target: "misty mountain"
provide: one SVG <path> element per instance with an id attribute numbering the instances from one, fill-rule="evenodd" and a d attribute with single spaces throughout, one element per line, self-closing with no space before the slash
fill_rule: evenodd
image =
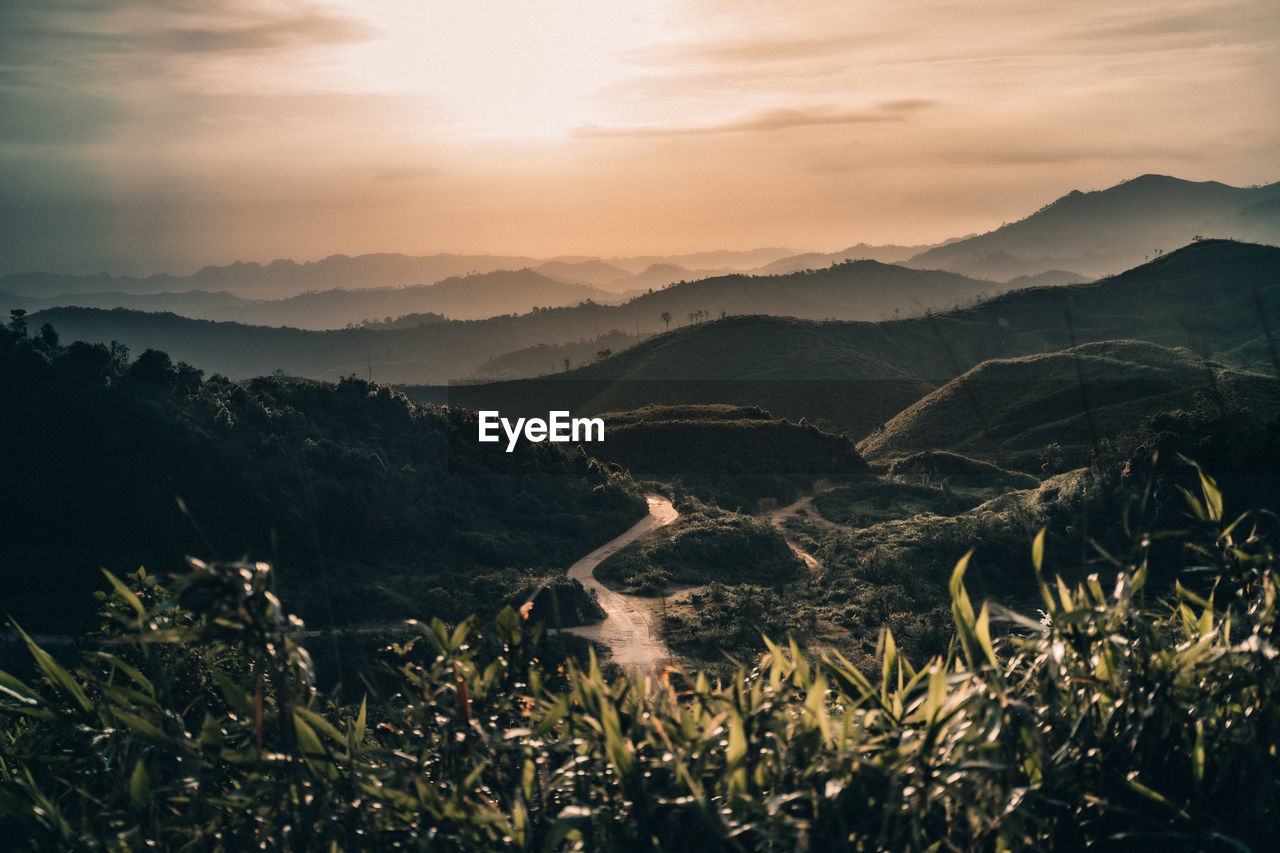
<path id="1" fill-rule="evenodd" d="M 0 310 L 22 309 L 31 313 L 52 308 L 67 306 L 90 308 L 122 308 L 140 311 L 170 312 L 189 317 L 213 319 L 232 319 L 255 305 L 269 305 L 269 301 L 247 299 L 225 291 L 192 290 L 180 292 L 137 293 L 119 291 L 83 292 L 49 296 L 22 295 L 0 291 Z"/>
<path id="2" fill-rule="evenodd" d="M 567 306 L 590 300 L 608 302 L 617 300 L 614 294 L 591 286 L 558 281 L 529 269 L 514 271 L 503 270 L 447 278 L 437 283 L 404 287 L 311 292 L 268 303 L 257 303 L 207 319 L 222 319 L 264 325 L 289 325 L 307 329 L 336 329 L 366 319 L 396 318 L 408 314 L 436 314 L 459 320 L 475 320 L 507 314 L 523 314 L 538 306 Z"/>
<path id="3" fill-rule="evenodd" d="M 1148 174 L 1102 191 L 1073 191 L 1026 218 L 991 231 L 917 254 L 908 262 L 911 267 L 948 269 L 968 275 L 1001 281 L 1054 269 L 1072 270 L 1090 278 L 1114 273 L 1192 241 L 1196 236 L 1239 239 L 1272 244 L 1280 241 L 1280 183 L 1255 188 L 1238 188 L 1215 182 L 1193 182 L 1166 176 Z"/>
<path id="4" fill-rule="evenodd" d="M 607 262 L 635 274 L 643 271 L 656 264 L 668 264 L 690 270 L 748 271 L 753 270 L 782 258 L 796 254 L 796 249 L 769 247 L 752 250 L 736 251 L 704 251 L 675 255 L 644 255 L 604 258 Z"/>
<path id="5" fill-rule="evenodd" d="M 1269 323 L 1280 318 L 1280 248 L 1207 239 L 1100 282 L 1014 291 L 965 309 L 893 322 L 817 322 L 787 318 L 746 316 L 679 328 L 600 362 L 544 379 L 439 388 L 406 388 L 418 398 L 522 414 L 562 407 L 583 414 L 634 409 L 649 404 L 721 403 L 760 406 L 781 417 L 825 421 L 863 437 L 931 391 L 985 361 L 1053 352 L 1094 341 L 1139 340 L 1169 348 L 1184 347 L 1201 357 L 1245 370 L 1271 370 Z"/>
<path id="6" fill-rule="evenodd" d="M 63 309 L 51 309 L 32 316 L 33 325 L 50 321 L 63 337 L 105 342 L 116 339 L 136 350 L 155 348 L 202 368 L 242 378 L 284 369 L 287 374 L 333 380 L 354 372 L 387 382 L 428 383 L 471 377 L 487 360 L 516 350 L 590 340 L 617 330 L 636 339 L 665 330 L 664 312 L 675 327 L 702 322 L 724 314 L 769 314 L 812 318 L 878 319 L 967 303 L 1000 286 L 945 272 L 916 270 L 860 260 L 810 272 L 774 277 L 725 276 L 681 284 L 645 294 L 617 307 L 588 302 L 568 308 L 543 308 L 518 317 L 498 316 L 483 320 L 439 322 L 395 328 L 385 327 L 319 332 L 189 320 L 171 314 Z M 534 272 L 474 276 L 449 282 L 447 291 L 462 301 L 479 299 L 485 286 L 510 284 L 516 293 L 534 277 L 550 282 Z M 532 376 L 548 371 L 545 354 L 531 350 L 523 375 Z M 359 293 L 337 292 L 341 298 L 359 306 Z M 507 359 L 501 370 L 508 375 L 514 366 Z M 432 293 L 444 284 L 420 289 Z"/>
<path id="7" fill-rule="evenodd" d="M 890 264 L 900 264 L 923 252 L 935 247 L 934 245 L 901 246 L 897 245 L 882 245 L 874 246 L 861 242 L 842 251 L 831 253 L 810 252 L 786 257 L 752 270 L 752 274 L 765 275 L 784 274 L 828 266 L 850 260 L 872 260 Z"/>
<path id="8" fill-rule="evenodd" d="M 611 289 L 613 284 L 631 278 L 632 274 L 627 270 L 599 260 L 567 261 L 553 260 L 538 265 L 535 270 L 545 276 L 564 282 L 582 284 Z"/>
<path id="9" fill-rule="evenodd" d="M 996 284 L 942 271 L 918 270 L 866 260 L 842 262 L 828 267 L 775 276 L 728 275 L 693 281 L 637 297 L 622 306 L 625 315 L 648 328 L 649 317 L 670 311 L 676 323 L 689 323 L 689 313 L 703 312 L 693 321 L 729 314 L 762 314 L 813 319 L 882 319 L 922 313 L 930 309 L 949 308 L 1004 289 Z"/>
<path id="10" fill-rule="evenodd" d="M 623 291 L 640 285 L 625 284 L 625 279 L 657 264 L 723 271 L 747 271 L 795 252 L 777 248 L 737 252 L 706 252 L 675 256 L 644 256 L 608 259 L 580 257 L 535 258 L 522 256 L 441 254 L 422 256 L 383 253 L 352 256 L 337 254 L 318 261 L 275 260 L 269 263 L 243 262 L 205 267 L 191 275 L 158 274 L 146 277 L 99 275 L 80 276 L 39 272 L 17 273 L 0 276 L 0 293 L 29 297 L 51 297 L 66 294 L 115 293 L 148 294 L 197 290 L 229 292 L 247 299 L 283 299 L 306 292 L 341 289 L 390 288 L 429 284 L 451 277 L 544 266 L 543 274 L 557 279 L 556 271 L 565 273 L 567 282 L 593 285 L 612 284 L 611 289 Z M 133 307 L 121 304 L 100 307 Z"/>
<path id="11" fill-rule="evenodd" d="M 0 275 L 0 291 L 27 296 L 54 296 L 67 293 L 90 293 L 108 291 L 135 293 L 154 293 L 191 290 L 228 291 L 247 298 L 282 299 L 308 291 L 401 286 L 434 283 L 447 277 L 530 267 L 540 262 L 535 258 L 509 256 L 440 254 L 418 257 L 399 254 L 365 254 L 354 257 L 338 254 L 319 261 L 298 263 L 292 260 L 277 260 L 265 265 L 254 262 L 239 262 L 222 266 L 208 266 L 189 276 L 161 274 L 144 277 L 113 277 L 106 273 L 95 276 L 58 275 L 38 272 Z"/>
<path id="12" fill-rule="evenodd" d="M 565 283 L 526 269 L 517 271 L 503 271 L 448 278 L 436 284 L 354 290 L 339 289 L 308 292 L 280 300 L 248 300 L 226 292 L 189 291 L 180 293 L 137 294 L 116 292 L 79 294 L 40 298 L 0 294 L 0 305 L 34 311 L 63 306 L 129 309 L 154 312 L 168 312 L 191 318 L 316 330 L 335 329 L 414 314 L 414 325 L 426 319 L 480 319 L 506 314 L 525 313 L 537 306 L 566 306 L 586 301 L 615 302 L 618 295 L 586 285 Z"/>

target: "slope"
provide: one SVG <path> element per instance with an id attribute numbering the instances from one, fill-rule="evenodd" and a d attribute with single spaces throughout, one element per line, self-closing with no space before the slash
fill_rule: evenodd
<path id="1" fill-rule="evenodd" d="M 4 610 L 32 630 L 66 632 L 94 626 L 88 590 L 103 586 L 99 566 L 121 573 L 145 566 L 154 573 L 182 570 L 182 554 L 273 560 L 283 585 L 313 625 L 433 615 L 455 619 L 538 585 L 587 551 L 628 527 L 646 511 L 644 500 L 631 484 L 578 453 L 547 444 L 519 446 L 511 453 L 475 442 L 476 420 L 470 413 L 415 405 L 390 389 L 350 378 L 334 384 L 266 377 L 241 385 L 170 366 L 166 358 L 146 353 L 131 364 L 103 347 L 78 343 L 63 348 L 0 329 L 0 391 L 14 416 L 0 419 L 0 455 L 9 485 L 0 495 L 5 534 L 0 539 L 0 579 L 6 591 Z M 85 610 L 71 612 L 64 603 L 67 591 L 80 587 Z M 174 497 L 181 496 L 191 520 L 185 517 Z"/>
<path id="2" fill-rule="evenodd" d="M 1260 414 L 1280 412 L 1280 392 L 1273 377 L 1226 369 L 1183 348 L 1171 349 L 1140 341 L 1124 340 L 1084 344 L 1059 352 L 985 361 L 916 402 L 860 443 L 859 448 L 870 459 L 881 463 L 929 450 L 945 450 L 991 460 L 1016 469 L 1033 472 L 1067 470 L 1088 463 L 1089 451 L 1100 442 L 1109 442 L 1138 427 L 1145 417 L 1159 412 L 1193 407 L 1199 395 L 1224 405 L 1230 399 Z"/>

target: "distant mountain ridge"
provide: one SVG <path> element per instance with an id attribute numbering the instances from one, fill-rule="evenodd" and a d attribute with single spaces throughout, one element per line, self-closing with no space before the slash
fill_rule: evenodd
<path id="1" fill-rule="evenodd" d="M 907 262 L 912 267 L 944 269 L 1004 282 L 1019 276 L 1033 276 L 1052 269 L 1076 271 L 1090 278 L 1120 272 L 1199 237 L 1226 238 L 1273 244 L 1280 242 L 1280 183 L 1243 189 L 1216 182 L 1194 182 L 1161 175 L 1147 174 L 1104 190 L 1087 192 L 1072 191 L 1026 218 L 983 234 L 920 252 Z"/>
<path id="2" fill-rule="evenodd" d="M 378 253 L 355 256 L 336 254 L 318 261 L 299 262 L 280 259 L 264 265 L 254 262 L 238 262 L 221 266 L 207 266 L 188 276 L 160 274 L 145 277 L 100 275 L 96 276 L 75 276 L 32 272 L 0 276 L 0 291 L 26 296 L 117 291 L 128 293 L 176 292 L 189 290 L 228 291 L 247 298 L 281 299 L 309 291 L 341 288 L 388 287 L 432 283 L 451 276 L 502 269 L 521 269 L 541 263 L 538 259 L 517 256 L 439 254 L 421 257 L 390 253 Z"/>
<path id="3" fill-rule="evenodd" d="M 0 276 L 0 292 L 21 296 L 48 297 L 71 293 L 158 293 L 196 290 L 229 292 L 244 298 L 281 299 L 312 291 L 396 287 L 431 284 L 456 276 L 536 268 L 545 275 L 571 283 L 595 285 L 611 284 L 610 290 L 631 289 L 626 279 L 655 265 L 666 264 L 685 271 L 710 270 L 709 274 L 749 271 L 796 252 L 781 248 L 734 252 L 706 252 L 672 256 L 642 256 L 606 259 L 582 257 L 537 258 L 517 255 L 461 254 L 441 253 L 421 257 L 395 253 L 375 253 L 352 256 L 336 254 L 317 261 L 275 260 L 266 264 L 239 261 L 222 266 L 207 266 L 190 275 L 158 274 L 149 276 L 73 275 L 39 272 L 13 273 Z"/>
<path id="4" fill-rule="evenodd" d="M 998 285 L 945 272 L 916 270 L 863 260 L 790 276 L 758 277 L 734 275 L 689 282 L 647 293 L 616 307 L 588 301 L 571 307 L 545 308 L 519 316 L 503 315 L 481 320 L 441 322 L 433 318 L 421 328 L 365 328 L 318 332 L 191 320 L 171 314 L 56 308 L 31 315 L 32 325 L 50 321 L 64 338 L 104 342 L 116 339 L 136 350 L 155 347 L 196 366 L 241 378 L 283 370 L 289 374 L 331 380 L 355 372 L 389 382 L 426 383 L 468 378 L 493 357 L 542 344 L 564 344 L 620 331 L 634 339 L 667 330 L 668 322 L 676 327 L 705 322 L 723 314 L 764 313 L 812 318 L 877 319 L 952 307 L 998 291 Z M 539 281 L 549 287 L 550 280 L 530 271 L 461 278 L 422 290 L 430 292 L 447 284 L 459 299 L 475 298 L 484 284 Z M 530 349 L 529 376 L 547 371 L 547 360 Z M 356 300 L 360 295 L 341 291 L 328 295 Z"/>
<path id="5" fill-rule="evenodd" d="M 279 300 L 246 299 L 227 292 L 190 291 L 179 293 L 138 294 L 117 292 L 77 294 L 60 297 L 21 297 L 0 293 L 0 306 L 36 311 L 54 307 L 115 308 L 178 314 L 189 318 L 316 330 L 339 329 L 366 321 L 378 322 L 407 315 L 436 315 L 442 319 L 473 320 L 508 314 L 523 314 L 538 306 L 562 307 L 590 300 L 605 303 L 620 302 L 621 296 L 595 287 L 556 280 L 529 269 L 450 277 L 434 284 L 352 290 L 340 289 L 307 292 Z"/>

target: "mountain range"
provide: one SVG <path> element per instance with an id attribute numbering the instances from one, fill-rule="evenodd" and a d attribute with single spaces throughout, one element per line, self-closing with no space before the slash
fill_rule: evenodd
<path id="1" fill-rule="evenodd" d="M 906 320 L 878 322 L 816 322 L 783 317 L 745 316 L 683 327 L 594 364 L 545 379 L 405 390 L 414 397 L 475 408 L 498 409 L 517 414 L 563 407 L 582 414 L 633 409 L 650 404 L 719 403 L 762 406 L 776 415 L 825 422 L 861 438 L 875 432 L 906 407 L 985 361 L 1057 352 L 1099 341 L 1143 341 L 1165 348 L 1185 348 L 1176 378 L 1206 375 L 1186 359 L 1215 362 L 1247 372 L 1276 372 L 1273 321 L 1280 320 L 1280 248 L 1221 240 L 1201 240 L 1114 277 L 1088 284 L 1032 288 L 999 295 L 974 306 Z M 1075 364 L 1083 354 L 1079 352 L 1060 363 Z"/>
<path id="2" fill-rule="evenodd" d="M 1085 192 L 1074 190 L 1023 219 L 983 234 L 928 249 L 913 256 L 907 263 L 913 267 L 946 269 L 976 277 L 1007 281 L 1018 276 L 1036 275 L 1049 270 L 1066 270 L 1090 278 L 1117 273 L 1201 237 L 1231 238 L 1272 244 L 1280 242 L 1280 183 L 1241 189 L 1213 181 L 1194 182 L 1161 175 L 1147 174 L 1104 190 Z"/>
<path id="3" fill-rule="evenodd" d="M 1000 286 L 947 272 L 914 270 L 868 260 L 783 276 L 724 276 L 682 283 L 644 294 L 615 307 L 587 301 L 571 307 L 543 308 L 518 316 L 498 316 L 474 321 L 442 321 L 438 316 L 424 317 L 423 322 L 321 332 L 189 319 L 175 314 L 77 308 L 50 308 L 30 316 L 34 327 L 49 321 L 62 336 L 94 342 L 120 341 L 135 350 L 160 349 L 202 368 L 240 378 L 279 371 L 317 379 L 335 379 L 354 373 L 396 383 L 438 383 L 470 377 L 492 358 L 523 349 L 593 339 L 618 331 L 636 341 L 675 326 L 701 324 L 713 318 L 737 314 L 772 314 L 817 319 L 881 319 L 964 305 L 998 290 Z M 454 280 L 424 290 L 456 285 L 458 299 L 483 293 L 485 286 L 538 283 L 544 292 L 556 285 L 536 273 L 497 273 Z M 546 353 L 532 351 L 522 374 L 530 377 L 548 371 Z M 510 376 L 515 364 L 503 368 Z"/>
<path id="4" fill-rule="evenodd" d="M 473 320 L 514 313 L 525 313 L 537 306 L 570 306 L 586 301 L 609 303 L 622 300 L 618 294 L 585 284 L 557 280 L 527 268 L 449 277 L 434 284 L 310 291 L 282 299 L 250 299 L 225 291 L 201 291 L 138 293 L 112 291 L 43 297 L 9 296 L 3 304 L 31 311 L 67 306 L 174 313 L 189 318 L 316 330 L 336 329 L 373 322 L 385 322 L 408 315 L 437 315 L 437 319 Z"/>

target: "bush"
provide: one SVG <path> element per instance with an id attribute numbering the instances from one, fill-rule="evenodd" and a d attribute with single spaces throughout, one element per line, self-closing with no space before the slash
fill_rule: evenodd
<path id="1" fill-rule="evenodd" d="M 314 688 L 300 624 L 279 608 L 265 564 L 198 564 L 170 590 L 142 575 L 114 585 L 108 613 L 118 627 L 69 670 L 23 634 L 42 682 L 37 687 L 0 673 L 0 833 L 12 849 L 62 848 L 299 849 L 948 849 L 952 850 L 1075 849 L 1091 846 L 1157 850 L 1268 849 L 1279 830 L 1280 586 L 1261 515 L 1229 520 L 1215 482 L 1202 475 L 1199 491 L 1186 497 L 1197 527 L 1184 539 L 1226 583 L 1205 597 L 1177 585 L 1166 600 L 1147 589 L 1151 535 L 1136 535 L 1132 554 L 1116 558 L 1116 582 L 1108 592 L 1095 575 L 1076 586 L 1040 581 L 1044 533 L 1032 545 L 1042 619 L 972 604 L 963 583 L 969 557 L 957 564 L 949 586 L 955 634 L 950 653 L 914 666 L 900 654 L 892 631 L 882 634 L 879 675 L 871 680 L 838 653 L 816 659 L 769 642 L 757 662 L 717 686 L 703 676 L 605 679 L 595 661 L 546 672 L 535 658 L 540 633 L 509 608 L 484 632 L 475 620 L 414 626 L 418 636 L 388 650 L 393 689 L 346 706 Z"/>

